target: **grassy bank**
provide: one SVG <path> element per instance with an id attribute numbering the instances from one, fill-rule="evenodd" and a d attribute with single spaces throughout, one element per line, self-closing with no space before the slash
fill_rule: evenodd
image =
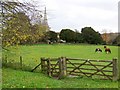
<path id="1" fill-rule="evenodd" d="M 61 80 L 57 80 L 53 78 L 51 78 L 41 73 L 35 73 L 22 71 L 9 69 L 10 68 L 3 68 L 3 78 L 2 87 L 5 88 L 117 88 L 118 86 L 118 82 L 113 82 L 109 80 L 93 80 L 90 78 L 79 78 L 81 77 L 73 78 L 66 78 Z"/>

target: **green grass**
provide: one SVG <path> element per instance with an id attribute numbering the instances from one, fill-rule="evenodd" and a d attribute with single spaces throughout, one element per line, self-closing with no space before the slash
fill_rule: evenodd
<path id="1" fill-rule="evenodd" d="M 90 78 L 79 78 L 81 77 L 75 78 L 66 78 L 61 80 L 57 80 L 53 78 L 51 78 L 43 74 L 39 73 L 34 73 L 16 70 L 9 69 L 7 68 L 3 68 L 3 77 L 2 88 L 118 88 L 118 82 L 113 82 L 109 80 L 93 80 Z"/>
<path id="2" fill-rule="evenodd" d="M 10 52 L 3 51 L 2 53 L 4 57 L 6 55 L 8 56 L 8 60 L 12 60 L 19 61 L 19 56 L 22 56 L 23 58 L 23 63 L 26 65 L 31 65 L 29 66 L 34 67 L 38 64 L 39 64 L 41 56 L 42 57 L 47 57 L 52 58 L 64 56 L 64 57 L 77 58 L 91 59 L 104 60 L 111 60 L 114 58 L 118 58 L 118 48 L 120 49 L 119 47 L 115 46 L 109 46 L 107 47 L 111 48 L 112 52 L 111 54 L 106 54 L 104 51 L 104 50 L 103 45 L 82 45 L 64 44 L 58 44 L 50 45 L 43 44 L 39 45 L 31 45 L 24 46 L 10 47 Z M 48 77 L 43 74 L 39 73 L 34 73 L 22 71 L 18 71 L 10 69 L 3 68 L 3 80 L 2 87 L 5 88 L 35 88 L 33 87 L 40 88 L 79 88 L 117 88 L 118 86 L 118 82 L 113 82 L 109 80 L 93 80 L 90 78 L 67 78 L 60 80 L 58 80 L 51 78 Z M 103 51 L 102 53 L 95 53 L 95 49 L 97 48 L 101 48 Z"/>
<path id="3" fill-rule="evenodd" d="M 47 57 L 52 58 L 64 56 L 64 57 L 77 58 L 91 59 L 104 60 L 112 60 L 113 58 L 117 58 L 118 56 L 118 47 L 116 46 L 109 46 L 110 49 L 111 47 L 112 52 L 111 54 L 107 54 L 104 52 L 104 50 L 103 45 L 72 45 L 74 44 L 70 45 L 59 44 L 51 45 L 47 45 L 41 44 L 43 45 L 36 45 L 28 46 L 24 46 L 12 47 L 10 48 L 11 52 L 9 52 L 6 54 L 10 57 L 7 58 L 12 59 L 17 61 L 19 60 L 19 56 L 22 56 L 23 58 L 24 63 L 29 64 L 34 64 L 34 65 L 40 62 L 40 58 L 43 57 Z M 95 49 L 98 48 L 98 47 L 102 49 L 103 51 L 102 53 L 95 53 Z M 3 57 L 4 55 L 7 52 L 3 52 Z"/>

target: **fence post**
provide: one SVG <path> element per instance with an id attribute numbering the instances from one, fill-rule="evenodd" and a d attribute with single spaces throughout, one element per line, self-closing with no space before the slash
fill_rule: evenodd
<path id="1" fill-rule="evenodd" d="M 22 56 L 20 56 L 20 67 L 22 70 Z"/>
<path id="2" fill-rule="evenodd" d="M 114 58 L 113 61 L 113 81 L 117 81 L 118 79 L 118 60 Z"/>
<path id="3" fill-rule="evenodd" d="M 41 58 L 41 69 L 44 73 L 45 69 L 45 58 Z"/>
<path id="4" fill-rule="evenodd" d="M 51 67 L 50 60 L 51 59 L 48 59 L 47 62 L 47 72 L 50 77 L 51 75 L 51 68 L 50 65 Z"/>
<path id="5" fill-rule="evenodd" d="M 7 55 L 5 55 L 5 60 L 4 58 L 5 61 L 6 66 L 7 64 Z"/>
<path id="6" fill-rule="evenodd" d="M 67 66 L 66 62 L 66 58 L 62 57 L 59 59 L 59 74 L 58 78 L 60 79 L 65 77 L 66 75 L 66 64 Z"/>

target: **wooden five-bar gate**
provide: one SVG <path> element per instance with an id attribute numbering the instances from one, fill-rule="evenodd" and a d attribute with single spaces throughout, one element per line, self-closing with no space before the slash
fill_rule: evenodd
<path id="1" fill-rule="evenodd" d="M 41 68 L 42 72 L 43 72 L 49 75 L 50 76 L 55 77 L 59 79 L 60 79 L 67 76 L 81 76 L 79 77 L 84 76 L 94 78 L 107 79 L 115 81 L 118 80 L 118 64 L 117 59 L 109 60 L 92 60 L 86 59 L 88 60 L 82 59 L 75 59 L 63 57 L 59 58 L 41 58 Z"/>

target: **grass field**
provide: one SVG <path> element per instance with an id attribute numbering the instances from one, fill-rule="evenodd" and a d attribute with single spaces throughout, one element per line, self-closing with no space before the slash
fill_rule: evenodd
<path id="1" fill-rule="evenodd" d="M 109 46 L 107 47 L 111 48 L 112 53 L 110 54 L 106 54 L 104 51 L 104 50 L 103 45 L 82 45 L 64 44 L 58 44 L 50 45 L 43 44 L 39 45 L 30 45 L 24 46 L 10 47 L 10 52 L 3 51 L 3 56 L 7 54 L 9 60 L 10 59 L 17 61 L 19 60 L 19 56 L 22 56 L 23 58 L 23 63 L 32 67 L 34 67 L 38 64 L 39 64 L 41 56 L 42 57 L 51 57 L 49 58 L 57 57 L 61 57 L 61 56 L 73 58 L 81 58 L 88 59 L 107 60 L 111 60 L 114 58 L 118 58 L 118 47 L 116 46 Z M 48 77 L 43 74 L 39 73 L 34 73 L 22 71 L 18 71 L 10 69 L 3 68 L 3 82 L 2 87 L 5 88 L 19 88 L 17 87 L 23 88 L 25 87 L 29 88 L 30 87 L 35 88 L 33 87 L 40 88 L 47 88 L 45 87 L 52 88 L 117 88 L 118 86 L 118 82 L 112 82 L 109 80 L 103 81 L 105 80 L 93 80 L 89 78 L 66 78 L 62 80 L 58 80 L 51 78 Z M 95 49 L 97 48 L 101 48 L 103 51 L 102 53 L 95 53 Z"/>
<path id="2" fill-rule="evenodd" d="M 64 57 L 77 58 L 92 59 L 107 60 L 112 60 L 114 58 L 118 58 L 118 47 L 116 46 L 109 46 L 107 47 L 111 48 L 112 53 L 110 54 L 106 54 L 104 51 L 104 50 L 103 45 L 68 45 L 60 44 L 62 45 L 55 44 L 53 45 L 39 45 L 25 46 L 11 47 L 10 50 L 12 51 L 7 53 L 8 57 L 12 59 L 17 60 L 19 59 L 19 56 L 22 56 L 26 64 L 30 64 L 34 62 L 35 63 L 37 62 L 38 63 L 41 57 L 47 57 L 52 58 L 64 56 Z M 103 51 L 102 53 L 95 53 L 95 49 L 97 48 L 101 48 Z M 3 51 L 3 57 L 4 55 L 5 51 L 4 53 Z"/>

